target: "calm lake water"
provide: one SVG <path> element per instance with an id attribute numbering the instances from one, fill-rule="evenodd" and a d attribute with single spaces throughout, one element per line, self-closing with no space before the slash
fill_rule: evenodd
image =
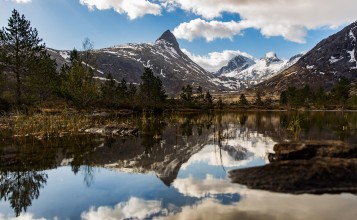
<path id="1" fill-rule="evenodd" d="M 354 219 L 357 215 L 357 196 L 353 194 L 294 195 L 247 189 L 244 185 L 232 184 L 227 176 L 229 170 L 263 165 L 268 163 L 267 153 L 271 152 L 275 143 L 288 140 L 341 140 L 351 144 L 357 143 L 357 113 L 347 112 L 310 112 L 306 113 L 282 112 L 246 112 L 239 113 L 208 115 L 169 116 L 144 119 L 140 118 L 133 119 L 133 123 L 141 129 L 138 137 L 122 138 L 110 138 L 87 136 L 56 139 L 49 141 L 28 140 L 21 143 L 14 143 L 3 137 L 0 146 L 0 219 L 43 219 L 266 219 Z"/>

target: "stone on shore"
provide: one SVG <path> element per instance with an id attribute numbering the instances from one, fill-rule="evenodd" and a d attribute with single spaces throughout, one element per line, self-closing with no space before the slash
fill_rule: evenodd
<path id="1" fill-rule="evenodd" d="M 300 194 L 303 193 L 312 193 L 316 194 L 349 192 L 353 193 L 357 193 L 357 159 L 356 157 L 357 147 L 347 146 L 343 142 L 329 141 L 309 141 L 307 142 L 295 142 L 276 144 L 274 147 L 275 154 L 269 154 L 269 159 L 271 163 L 264 166 L 233 170 L 228 173 L 232 182 L 247 185 L 249 188 L 267 190 L 277 192 Z"/>

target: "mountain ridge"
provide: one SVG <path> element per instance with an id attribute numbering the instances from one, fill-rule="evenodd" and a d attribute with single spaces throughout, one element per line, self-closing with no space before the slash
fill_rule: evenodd
<path id="1" fill-rule="evenodd" d="M 357 31 L 357 22 L 354 22 L 344 28 L 340 31 L 322 40 L 293 65 L 283 71 L 279 74 L 266 81 L 261 83 L 254 88 L 262 91 L 263 90 L 269 93 L 274 93 L 276 94 L 284 90 L 289 86 L 302 87 L 306 85 L 315 88 L 323 87 L 325 89 L 330 90 L 333 86 L 342 76 L 347 78 L 353 82 L 357 82 L 357 63 L 356 59 L 357 55 L 357 45 L 356 41 Z"/>
<path id="2" fill-rule="evenodd" d="M 96 61 L 94 64 L 89 64 L 95 69 L 95 77 L 99 79 L 105 80 L 106 74 L 111 73 L 114 79 L 118 81 L 124 79 L 135 84 L 141 84 L 141 76 L 145 67 L 149 67 L 153 69 L 154 74 L 160 78 L 168 95 L 174 96 L 178 94 L 183 86 L 189 84 L 195 87 L 201 86 L 206 90 L 213 91 L 225 90 L 224 86 L 213 83 L 214 76 L 190 59 L 187 55 L 182 52 L 174 35 L 167 29 L 154 43 L 131 43 L 93 50 L 92 54 Z M 69 62 L 69 55 L 70 51 L 64 51 L 49 49 L 51 56 L 57 60 L 58 67 Z"/>

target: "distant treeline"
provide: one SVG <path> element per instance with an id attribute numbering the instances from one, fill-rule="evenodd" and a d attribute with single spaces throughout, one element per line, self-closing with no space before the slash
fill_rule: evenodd
<path id="1" fill-rule="evenodd" d="M 197 87 L 197 94 L 193 93 L 193 89 L 189 84 L 182 89 L 181 99 L 168 99 L 159 76 L 154 76 L 153 69 L 145 68 L 141 77 L 142 81 L 140 85 L 126 82 L 125 79 L 118 81 L 114 79 L 112 73 L 107 73 L 106 79 L 99 79 L 94 76 L 95 57 L 92 56 L 93 44 L 88 38 L 83 41 L 83 51 L 79 52 L 75 49 L 70 52 L 70 64 L 65 64 L 57 71 L 56 61 L 52 59 L 38 35 L 37 30 L 32 28 L 29 21 L 14 9 L 7 25 L 0 30 L 0 110 L 6 110 L 12 107 L 21 108 L 46 103 L 65 104 L 79 108 L 123 108 L 160 110 L 169 107 L 176 107 L 180 106 L 192 108 L 201 108 L 208 109 L 213 107 L 213 99 L 209 92 L 203 93 L 202 87 Z"/>
<path id="2" fill-rule="evenodd" d="M 49 105 L 58 106 L 67 105 L 83 109 L 100 108 L 109 108 L 114 109 L 127 108 L 141 110 L 161 110 L 169 108 L 210 109 L 214 108 L 221 109 L 225 106 L 249 107 L 253 106 L 275 106 L 279 105 L 269 98 L 262 100 L 262 94 L 258 92 L 253 102 L 249 103 L 244 94 L 240 96 L 239 102 L 235 103 L 225 104 L 221 98 L 214 100 L 211 94 L 200 86 L 194 87 L 190 85 L 184 86 L 179 97 L 169 99 L 159 77 L 154 75 L 153 70 L 149 68 L 145 68 L 141 77 L 141 84 L 128 83 L 123 79 L 119 81 L 115 80 L 112 74 L 108 72 L 105 79 L 99 79 L 94 76 L 95 57 L 92 56 L 93 44 L 88 38 L 83 41 L 83 51 L 79 52 L 75 49 L 70 53 L 69 63 L 57 68 L 56 61 L 51 58 L 36 29 L 32 28 L 28 20 L 14 9 L 8 21 L 8 26 L 0 29 L 0 112 L 13 108 L 20 109 L 40 105 Z M 281 93 L 280 100 L 280 106 L 298 106 L 311 104 L 322 105 L 327 104 L 346 105 L 351 99 L 357 100 L 356 96 L 350 97 L 351 85 L 347 79 L 342 78 L 329 93 L 322 88 L 314 92 L 307 86 L 301 89 L 290 87 Z"/>
<path id="3" fill-rule="evenodd" d="M 268 97 L 263 101 L 261 92 L 256 92 L 255 96 L 253 100 L 249 102 L 246 97 L 245 94 L 241 94 L 238 102 L 234 103 L 231 103 L 231 105 L 236 105 L 242 107 L 250 107 L 254 106 L 259 107 L 303 107 L 315 107 L 320 109 L 325 107 L 329 108 L 342 107 L 352 107 L 357 105 L 357 95 L 352 95 L 353 86 L 350 81 L 346 78 L 342 76 L 333 87 L 331 90 L 325 90 L 322 86 L 317 89 L 311 89 L 307 84 L 302 88 L 297 88 L 292 86 L 281 92 L 279 99 L 279 104 L 275 101 Z"/>

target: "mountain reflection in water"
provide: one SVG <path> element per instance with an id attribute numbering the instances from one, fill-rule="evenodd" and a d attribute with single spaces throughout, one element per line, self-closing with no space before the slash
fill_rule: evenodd
<path id="1" fill-rule="evenodd" d="M 356 143 L 357 113 L 323 113 L 319 112 L 301 113 L 275 112 L 241 113 L 214 115 L 198 115 L 158 117 L 133 119 L 133 123 L 140 128 L 140 137 L 122 138 L 87 136 L 61 138 L 45 141 L 27 140 L 20 142 L 3 137 L 4 142 L 0 146 L 0 219 L 6 219 L 18 216 L 29 219 L 54 219 L 126 219 L 130 218 L 209 219 L 229 219 L 233 218 L 266 219 L 334 219 L 339 218 L 350 219 L 357 214 L 354 208 L 357 204 L 357 197 L 351 194 L 331 195 L 292 195 L 250 190 L 241 185 L 231 183 L 227 177 L 227 170 L 268 164 L 267 154 L 272 151 L 274 144 L 286 140 L 342 140 L 349 144 Z"/>

